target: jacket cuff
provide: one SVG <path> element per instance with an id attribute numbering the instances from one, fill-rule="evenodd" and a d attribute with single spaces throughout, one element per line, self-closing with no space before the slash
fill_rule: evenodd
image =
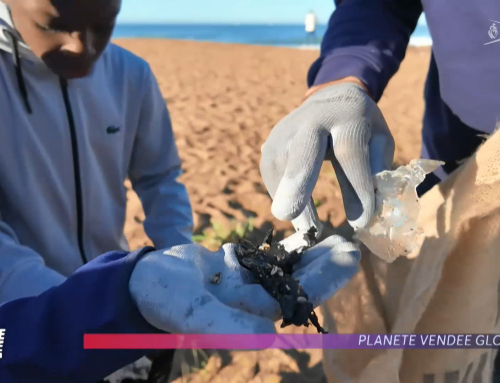
<path id="1" fill-rule="evenodd" d="M 129 291 L 129 284 L 131 276 L 137 263 L 142 257 L 148 253 L 157 250 L 153 247 L 148 246 L 138 249 L 130 253 L 119 261 L 121 263 L 120 267 L 115 269 L 116 273 L 113 277 L 115 286 L 122 286 L 117 291 L 118 293 L 115 298 L 116 312 L 125 319 L 126 324 L 121 330 L 119 325 L 117 330 L 127 332 L 131 330 L 135 333 L 164 333 L 164 332 L 149 324 L 141 314 Z M 107 257 L 119 256 L 115 252 L 103 255 L 103 261 L 107 262 L 112 261 L 105 258 Z M 124 290 L 127 293 L 123 294 Z"/>
<path id="2" fill-rule="evenodd" d="M 309 73 L 309 86 L 315 86 L 320 85 L 347 77 L 355 77 L 365 84 L 372 98 L 378 103 L 388 82 L 383 74 L 381 65 L 365 57 L 351 53 L 335 52 L 319 60 L 313 64 Z"/>

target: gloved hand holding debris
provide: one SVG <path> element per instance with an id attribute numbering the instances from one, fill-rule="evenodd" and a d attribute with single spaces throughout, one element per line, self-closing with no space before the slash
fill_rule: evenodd
<path id="1" fill-rule="evenodd" d="M 263 180 L 273 200 L 272 211 L 275 217 L 281 220 L 291 220 L 297 230 L 303 232 L 316 225 L 317 215 L 311 196 L 318 179 L 319 173 L 324 160 L 328 159 L 332 161 L 341 190 L 347 218 L 353 228 L 365 227 L 372 219 L 375 209 L 375 198 L 372 176 L 381 171 L 389 169 L 392 163 L 394 151 L 394 141 L 378 106 L 359 85 L 352 83 L 341 83 L 321 89 L 308 98 L 302 105 L 287 116 L 276 125 L 262 148 L 262 155 L 260 167 Z"/>
<path id="2" fill-rule="evenodd" d="M 356 272 L 360 256 L 358 247 L 338 236 L 333 236 L 305 251 L 290 262 L 281 256 L 289 256 L 281 245 L 273 243 L 268 235 L 267 242 L 260 248 L 266 252 L 272 248 L 276 250 L 275 264 L 268 263 L 273 259 L 255 258 L 248 243 L 224 245 L 218 252 L 212 252 L 197 244 L 177 246 L 166 250 L 151 252 L 138 262 L 133 272 L 129 286 L 131 294 L 141 313 L 148 322 L 159 329 L 172 333 L 225 334 L 274 333 L 274 322 L 284 317 L 284 324 L 306 325 L 312 310 L 331 296 L 348 282 Z M 260 260 L 260 277 L 247 261 Z"/>
<path id="3" fill-rule="evenodd" d="M 317 226 L 319 237 L 321 226 L 311 196 L 317 181 L 323 161 L 329 159 L 334 167 L 341 191 L 347 219 L 356 232 L 355 239 L 359 240 L 375 254 L 390 263 L 400 256 L 410 256 L 424 235 L 416 223 L 420 206 L 415 188 L 424 180 L 426 174 L 435 170 L 442 162 L 427 160 L 416 160 L 394 171 L 390 170 L 394 152 L 394 141 L 381 112 L 376 104 L 358 84 L 345 82 L 323 88 L 310 96 L 305 102 L 276 125 L 262 148 L 261 173 L 267 188 L 273 200 L 272 211 L 277 219 L 292 220 L 297 233 L 287 239 L 286 250 L 296 249 L 306 229 Z"/>

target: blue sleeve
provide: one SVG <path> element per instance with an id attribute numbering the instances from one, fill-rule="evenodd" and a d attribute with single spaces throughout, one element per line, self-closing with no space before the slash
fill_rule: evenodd
<path id="1" fill-rule="evenodd" d="M 161 331 L 148 324 L 137 309 L 129 293 L 129 280 L 134 267 L 141 256 L 154 249 L 149 246 L 130 253 L 119 251 L 104 254 L 85 265 L 60 285 L 52 288 L 36 297 L 22 298 L 5 303 L 0 306 L 0 328 L 5 330 L 2 357 L 0 361 L 0 383 L 18 382 L 97 382 L 119 369 L 148 354 L 152 350 L 83 350 L 83 338 L 85 333 L 161 333 Z"/>
<path id="2" fill-rule="evenodd" d="M 320 58 L 312 65 L 308 74 L 308 86 L 318 85 L 350 76 L 360 79 L 367 87 L 372 97 L 378 101 L 389 81 L 399 68 L 401 62 L 404 58 L 411 34 L 415 29 L 422 11 L 422 6 L 420 0 L 336 0 L 336 8 L 331 17 L 322 42 Z"/>
<path id="3" fill-rule="evenodd" d="M 182 165 L 173 131 L 172 122 L 157 80 L 147 64 L 142 97 L 137 98 L 141 105 L 141 110 L 129 170 L 129 177 L 134 190 L 140 199 L 145 213 L 144 229 L 156 248 L 166 248 L 177 245 L 192 243 L 193 219 L 193 214 L 188 192 L 185 186 L 179 179 L 183 172 Z"/>

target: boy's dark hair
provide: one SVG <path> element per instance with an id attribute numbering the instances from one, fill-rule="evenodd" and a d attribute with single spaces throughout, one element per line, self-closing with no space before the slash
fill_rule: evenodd
<path id="1" fill-rule="evenodd" d="M 34 1 L 4 0 L 9 9 L 14 26 L 20 37 L 30 48 L 36 56 L 43 60 L 48 67 L 56 74 L 67 79 L 85 77 L 91 72 L 94 64 L 109 43 L 121 5 L 121 0 L 38 0 Z M 13 44 L 18 44 L 14 39 Z"/>

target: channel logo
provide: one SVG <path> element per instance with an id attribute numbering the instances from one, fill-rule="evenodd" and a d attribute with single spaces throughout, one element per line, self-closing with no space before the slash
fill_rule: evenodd
<path id="1" fill-rule="evenodd" d="M 0 359 L 2 359 L 3 355 L 3 349 L 5 334 L 6 329 L 0 329 Z"/>

